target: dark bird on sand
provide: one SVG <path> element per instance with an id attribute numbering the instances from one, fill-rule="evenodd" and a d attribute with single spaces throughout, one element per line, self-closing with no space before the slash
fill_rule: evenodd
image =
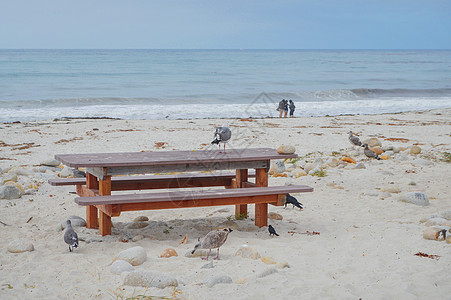
<path id="1" fill-rule="evenodd" d="M 207 261 L 212 249 L 217 248 L 217 255 L 215 259 L 219 259 L 219 247 L 223 245 L 225 242 L 227 238 L 229 233 L 233 231 L 232 229 L 228 228 L 223 228 L 225 229 L 221 229 L 210 231 L 204 238 L 200 240 L 198 244 L 195 245 L 194 250 L 190 253 L 193 254 L 198 249 L 209 249 L 209 252 L 206 258 L 201 258 Z"/>
<path id="2" fill-rule="evenodd" d="M 287 206 L 287 204 L 292 204 L 294 209 L 295 206 L 301 209 L 303 209 L 303 204 L 299 202 L 298 201 L 295 197 L 291 196 L 288 192 L 286 195 L 285 209 Z"/>
<path id="3" fill-rule="evenodd" d="M 275 236 L 273 235 L 279 236 L 279 234 L 277 234 L 273 226 L 271 225 L 269 225 L 268 228 L 268 230 L 270 234 L 270 236 Z"/>
<path id="4" fill-rule="evenodd" d="M 382 159 L 377 155 L 377 153 L 370 149 L 369 150 L 368 144 L 364 144 L 363 147 L 365 147 L 364 150 L 364 154 L 369 158 L 373 158 L 378 160 Z"/>
<path id="5" fill-rule="evenodd" d="M 78 248 L 78 237 L 77 233 L 73 230 L 70 219 L 69 221 L 68 219 L 66 222 L 66 227 L 64 235 L 64 239 L 65 243 L 69 245 L 69 251 L 72 252 L 73 248 Z"/>
<path id="6" fill-rule="evenodd" d="M 231 138 L 231 130 L 225 125 L 221 127 L 217 127 L 214 134 L 214 140 L 210 143 L 212 144 L 216 144 L 219 146 L 219 150 L 221 153 L 221 148 L 220 144 L 221 142 L 224 146 L 224 153 L 225 151 L 225 145 Z"/>
<path id="7" fill-rule="evenodd" d="M 359 138 L 352 133 L 352 131 L 350 131 L 348 132 L 349 136 L 348 138 L 351 143 L 352 144 L 356 146 L 362 146 L 362 144 Z"/>

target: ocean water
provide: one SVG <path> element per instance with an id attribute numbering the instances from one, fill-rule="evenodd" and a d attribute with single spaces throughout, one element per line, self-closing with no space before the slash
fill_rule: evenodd
<path id="1" fill-rule="evenodd" d="M 139 50 L 0 50 L 0 122 L 47 120 L 66 117 L 75 118 L 167 119 L 269 117 L 278 116 L 277 103 L 282 99 L 292 99 L 296 105 L 295 116 L 320 116 L 325 115 L 386 113 L 451 107 L 451 50 L 357 50 Z"/>

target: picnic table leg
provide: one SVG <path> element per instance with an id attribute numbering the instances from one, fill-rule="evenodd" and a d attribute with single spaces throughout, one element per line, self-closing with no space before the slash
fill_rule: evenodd
<path id="1" fill-rule="evenodd" d="M 249 181 L 248 180 L 248 170 L 246 169 L 237 169 L 236 172 L 236 187 L 239 188 L 243 188 L 243 184 L 241 183 Z M 247 204 L 239 204 L 235 205 L 235 218 L 238 219 L 246 218 L 248 217 L 247 208 Z"/>
<path id="2" fill-rule="evenodd" d="M 111 235 L 112 225 L 111 221 L 111 217 L 107 215 L 103 212 L 99 210 L 99 231 L 102 236 L 109 235 Z M 111 176 L 107 176 L 103 179 L 99 179 L 99 194 L 100 196 L 111 195 Z"/>
<path id="3" fill-rule="evenodd" d="M 86 207 L 86 216 L 87 228 L 99 228 L 98 217 L 98 211 L 96 207 L 91 205 L 87 206 Z M 93 174 L 87 173 L 86 176 L 86 187 L 89 189 L 98 189 L 99 187 L 97 179 Z"/>
<path id="4" fill-rule="evenodd" d="M 264 226 L 267 226 L 268 210 L 268 204 L 266 203 L 259 203 L 255 204 L 255 225 L 259 227 L 260 228 Z M 267 168 L 259 168 L 257 169 L 256 170 L 256 186 L 259 187 L 267 187 L 268 185 L 268 173 L 266 169 Z"/>

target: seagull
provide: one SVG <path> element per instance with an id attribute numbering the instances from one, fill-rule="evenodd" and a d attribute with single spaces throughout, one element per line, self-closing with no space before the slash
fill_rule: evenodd
<path id="1" fill-rule="evenodd" d="M 228 125 L 224 125 L 221 127 L 217 127 L 214 134 L 214 140 L 210 143 L 213 144 L 218 144 L 220 153 L 221 151 L 220 143 L 223 143 L 224 145 L 224 153 L 225 151 L 225 143 L 226 143 L 230 140 L 231 136 L 231 130 L 226 126 Z"/>
<path id="2" fill-rule="evenodd" d="M 285 209 L 288 203 L 289 205 L 289 203 L 293 205 L 294 208 L 295 206 L 301 209 L 302 211 L 303 207 L 302 203 L 298 202 L 299 201 L 288 193 L 286 195 Z"/>
<path id="3" fill-rule="evenodd" d="M 368 144 L 364 144 L 363 147 L 365 147 L 364 150 L 364 154 L 369 158 L 374 158 L 378 160 L 380 160 L 380 158 L 377 154 L 377 153 L 372 150 L 368 148 Z"/>
<path id="4" fill-rule="evenodd" d="M 74 177 L 77 178 L 86 178 L 86 174 L 85 172 L 80 170 L 77 168 L 78 169 L 73 169 Z"/>
<path id="5" fill-rule="evenodd" d="M 353 135 L 352 131 L 350 131 L 348 132 L 349 136 L 348 138 L 352 145 L 353 144 L 355 146 L 362 146 L 362 144 L 360 140 L 357 136 Z"/>
<path id="6" fill-rule="evenodd" d="M 66 228 L 64 236 L 64 239 L 65 243 L 69 245 L 69 249 L 71 253 L 73 249 L 74 248 L 78 248 L 78 238 L 77 233 L 73 230 L 70 219 L 69 221 L 68 219 L 66 222 Z"/>
<path id="7" fill-rule="evenodd" d="M 273 226 L 271 225 L 269 225 L 268 228 L 268 230 L 270 234 L 270 236 L 275 236 L 273 235 L 279 236 L 279 234 L 277 234 Z"/>
<path id="8" fill-rule="evenodd" d="M 218 259 L 219 261 L 219 247 L 223 245 L 225 242 L 227 238 L 229 233 L 233 231 L 232 229 L 228 228 L 223 228 L 225 229 L 220 229 L 211 231 L 201 240 L 200 240 L 198 244 L 195 245 L 194 250 L 190 253 L 192 254 L 198 249 L 209 249 L 209 252 L 206 258 L 201 258 L 207 261 L 212 249 L 217 247 L 217 256 L 213 259 Z"/>

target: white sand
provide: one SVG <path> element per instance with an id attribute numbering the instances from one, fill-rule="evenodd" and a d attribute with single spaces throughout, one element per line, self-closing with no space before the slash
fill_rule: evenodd
<path id="1" fill-rule="evenodd" d="M 80 242 L 80 247 L 70 254 L 61 233 L 56 231 L 57 225 L 71 215 L 85 216 L 85 210 L 73 202 L 75 187 L 52 187 L 43 179 L 39 191 L 16 200 L 0 200 L 0 221 L 9 226 L 0 225 L 0 299 L 113 299 L 141 294 L 145 289 L 123 286 L 121 276 L 110 273 L 112 258 L 121 251 L 134 246 L 143 246 L 147 252 L 147 262 L 134 268 L 171 274 L 181 282 L 177 289 L 148 288 L 145 295 L 169 296 L 174 293 L 180 299 L 451 299 L 451 245 L 443 241 L 424 240 L 422 234 L 426 227 L 420 220 L 451 209 L 451 164 L 440 161 L 442 152 L 451 152 L 451 109 L 435 111 L 365 116 L 351 116 L 257 120 L 253 122 L 234 120 L 131 121 L 117 120 L 80 120 L 11 124 L 0 124 L 0 140 L 7 144 L 0 147 L 0 169 L 19 165 L 28 170 L 56 154 L 88 152 L 101 152 L 191 150 L 210 148 L 214 128 L 228 122 L 233 132 L 231 147 L 276 147 L 282 144 L 293 144 L 304 161 L 312 161 L 320 157 L 326 160 L 333 152 L 352 153 L 346 134 L 351 129 L 362 138 L 377 137 L 385 145 L 405 147 L 418 143 L 423 151 L 418 157 L 407 154 L 408 160 L 367 161 L 362 155 L 354 156 L 357 162 L 363 161 L 367 169 L 357 170 L 353 165 L 343 168 L 328 168 L 326 177 L 270 178 L 270 185 L 282 185 L 288 182 L 310 185 L 316 190 L 312 193 L 294 195 L 305 205 L 304 210 L 270 206 L 269 210 L 283 215 L 283 221 L 270 221 L 281 236 L 271 238 L 266 228 L 256 229 L 252 220 L 236 221 L 239 229 L 232 232 L 221 250 L 221 260 L 216 262 L 214 269 L 200 269 L 206 262 L 198 258 L 188 258 L 183 255 L 192 249 L 198 238 L 219 225 L 235 212 L 231 206 L 228 212 L 211 213 L 218 207 L 191 209 L 129 212 L 112 219 L 120 233 L 102 242 Z M 253 247 L 263 256 L 269 256 L 279 263 L 287 262 L 290 267 L 258 279 L 257 274 L 274 265 L 234 256 L 243 243 Z M 398 201 L 399 193 L 381 200 L 380 189 L 390 184 L 398 186 L 402 194 L 411 191 L 424 191 L 430 198 L 430 206 L 419 206 Z M 7 252 L 9 242 L 19 238 L 29 239 L 34 245 L 35 251 L 16 254 Z M 211 275 L 224 274 L 234 279 L 232 284 L 219 284 L 211 288 L 198 284 Z M 142 215 L 150 217 L 150 230 L 126 229 L 134 218 Z M 75 227 L 81 238 L 101 238 L 97 231 Z M 174 248 L 180 256 L 167 259 L 158 258 L 159 254 L 168 247 Z M 132 237 L 141 234 L 148 236 L 140 241 L 125 243 L 118 241 L 119 236 Z M 439 255 L 439 260 L 415 256 L 417 252 Z M 186 246 L 177 243 L 188 232 L 189 242 Z M 385 138 L 406 138 L 407 142 L 389 141 Z M 34 143 L 31 148 L 19 149 L 25 143 Z M 317 231 L 320 235 L 307 236 L 306 231 Z M 332 189 L 333 181 L 345 189 Z M 156 142 L 164 142 L 164 148 L 155 147 Z M 250 218 L 254 215 L 253 206 L 249 206 Z M 428 167 L 424 160 L 432 162 Z"/>

